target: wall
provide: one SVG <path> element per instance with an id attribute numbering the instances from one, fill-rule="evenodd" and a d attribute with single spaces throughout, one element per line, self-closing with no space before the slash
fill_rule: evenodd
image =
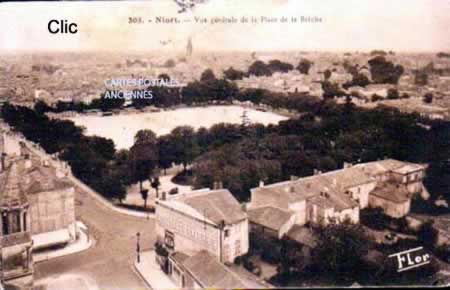
<path id="1" fill-rule="evenodd" d="M 355 187 L 348 188 L 348 190 L 352 193 L 352 197 L 355 199 L 359 199 L 359 205 L 361 209 L 368 207 L 369 203 L 369 195 L 375 188 L 377 183 L 375 182 L 370 182 L 370 183 L 359 185 Z"/>
<path id="2" fill-rule="evenodd" d="M 29 218 L 31 222 L 31 233 L 36 234 L 54 231 L 67 228 L 75 223 L 74 188 L 68 188 L 63 190 L 45 192 L 28 195 L 30 204 L 29 213 Z"/>
<path id="3" fill-rule="evenodd" d="M 370 195 L 369 199 L 369 203 L 370 207 L 382 207 L 386 215 L 396 218 L 399 218 L 404 216 L 409 213 L 410 207 L 410 200 L 407 201 L 402 203 L 395 203 L 391 201 L 372 195 Z"/>
<path id="4" fill-rule="evenodd" d="M 235 258 L 243 255 L 247 253 L 249 248 L 249 224 L 248 219 L 242 221 L 235 224 L 226 226 L 225 229 L 229 231 L 229 236 L 223 238 L 224 251 L 223 256 L 223 261 L 229 262 L 233 262 Z"/>
<path id="5" fill-rule="evenodd" d="M 304 200 L 302 200 L 302 201 L 294 203 L 291 203 L 289 206 L 289 210 L 294 212 L 295 214 L 295 218 L 294 222 L 299 225 L 304 225 L 307 221 L 306 205 L 306 201 Z"/>
<path id="6" fill-rule="evenodd" d="M 171 231 L 174 235 L 175 250 L 187 253 L 193 253 L 204 249 L 219 258 L 221 254 L 220 247 L 222 241 L 222 256 L 225 261 L 233 262 L 235 257 L 248 253 L 249 243 L 248 233 L 249 229 L 248 220 L 244 220 L 236 224 L 226 226 L 224 230 L 228 230 L 230 236 L 224 237 L 220 240 L 221 231 L 217 228 L 210 224 L 182 214 L 177 211 L 166 208 L 165 206 L 157 205 L 156 210 L 156 215 L 157 235 L 159 239 L 164 242 L 165 230 Z M 222 231 L 223 236 L 225 231 Z"/>

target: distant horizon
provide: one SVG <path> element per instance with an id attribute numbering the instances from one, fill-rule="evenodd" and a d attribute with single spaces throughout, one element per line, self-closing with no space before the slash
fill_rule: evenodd
<path id="1" fill-rule="evenodd" d="M 194 56 L 199 54 L 208 53 L 222 53 L 226 54 L 231 53 L 248 53 L 246 54 L 255 53 L 316 53 L 343 54 L 347 53 L 354 54 L 369 54 L 374 51 L 384 51 L 389 55 L 391 51 L 395 54 L 427 54 L 450 53 L 450 50 L 418 50 L 414 51 L 412 50 L 408 51 L 408 50 L 401 51 L 389 49 L 379 49 L 379 48 L 360 50 L 347 50 L 343 49 L 329 50 L 305 50 L 301 49 L 277 50 L 204 50 L 196 48 L 193 54 Z M 0 48 L 0 53 L 11 54 L 62 54 L 66 53 L 83 54 L 108 53 L 114 54 L 153 53 L 159 53 L 164 52 L 164 50 L 158 49 L 152 49 L 144 50 L 146 49 L 137 50 L 133 49 L 125 50 L 126 49 L 118 50 L 109 50 L 105 49 L 89 50 L 19 50 L 9 50 Z M 173 50 L 167 51 L 167 54 L 184 54 L 185 50 L 180 49 L 178 50 Z M 86 1 L 84 0 L 73 0 L 76 1 Z M 115 1 L 125 1 L 123 0 L 112 0 Z M 146 0 L 136 0 L 139 1 L 148 1 Z M 107 2 L 111 0 L 103 0 Z M 95 1 L 99 0 L 92 0 Z"/>
<path id="2" fill-rule="evenodd" d="M 178 13 L 179 7 L 174 1 L 164 0 L 150 1 L 83 1 L 31 2 L 5 2 L 0 5 L 0 18 L 4 24 L 0 36 L 0 51 L 20 50 L 43 51 L 53 50 L 58 51 L 131 51 L 164 50 L 168 52 L 181 51 L 185 49 L 188 38 L 192 38 L 194 50 L 213 51 L 291 51 L 295 50 L 310 51 L 370 51 L 374 49 L 410 52 L 450 51 L 450 41 L 447 30 L 450 25 L 450 16 L 445 12 L 450 11 L 450 1 L 416 0 L 379 1 L 363 0 L 317 0 L 212 0 L 184 13 Z M 206 24 L 196 23 L 195 17 L 211 19 L 217 17 L 254 18 L 268 17 L 292 19 L 294 17 L 298 19 L 303 16 L 321 18 L 321 22 L 315 23 L 253 23 Z M 50 34 L 47 29 L 48 22 L 53 19 L 77 22 L 79 32 L 75 34 Z M 155 23 L 155 17 L 176 17 L 181 20 L 179 24 Z M 142 17 L 143 24 L 129 24 L 129 17 Z"/>

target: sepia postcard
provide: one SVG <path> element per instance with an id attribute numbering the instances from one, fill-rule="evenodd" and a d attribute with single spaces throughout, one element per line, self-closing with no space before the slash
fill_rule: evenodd
<path id="1" fill-rule="evenodd" d="M 140 1 L 0 1 L 0 289 L 61 290 L 228 289 L 352 288 L 385 287 L 444 287 L 450 284 L 450 1 L 414 0 L 146 0 Z"/>

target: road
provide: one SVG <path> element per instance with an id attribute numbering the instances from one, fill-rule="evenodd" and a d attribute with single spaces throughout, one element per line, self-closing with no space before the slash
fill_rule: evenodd
<path id="1" fill-rule="evenodd" d="M 154 229 L 154 219 L 144 219 L 122 214 L 105 207 L 90 195 L 77 190 L 76 195 L 76 217 L 87 225 L 90 233 L 96 241 L 95 246 L 83 252 L 35 264 L 35 284 L 50 282 L 53 288 L 60 284 L 65 285 L 64 288 L 79 288 L 74 285 L 69 285 L 65 283 L 81 283 L 77 280 L 83 280 L 84 288 L 105 290 L 120 289 L 147 289 L 146 285 L 134 271 L 133 262 L 136 258 L 137 232 L 141 233 L 140 243 L 141 250 L 152 249 L 155 240 Z M 64 277 L 72 277 L 67 279 Z"/>
<path id="2" fill-rule="evenodd" d="M 155 241 L 154 228 L 154 219 L 146 219 L 120 213 L 107 207 L 92 196 L 93 193 L 87 193 L 76 186 L 75 200 L 76 205 L 75 210 L 76 218 L 88 226 L 89 233 L 96 241 L 95 245 L 89 249 L 82 252 L 38 263 L 34 267 L 35 285 L 47 284 L 49 290 L 54 289 L 63 290 L 67 289 L 88 290 L 122 290 L 149 289 L 134 269 L 133 263 L 136 258 L 137 235 L 140 231 L 140 245 L 142 251 L 152 249 Z M 18 136 L 10 136 L 20 141 L 24 141 L 34 154 L 57 165 L 57 161 L 52 159 L 43 151 L 33 146 L 29 141 Z M 79 182 L 69 174 L 68 178 L 72 180 L 75 185 Z"/>

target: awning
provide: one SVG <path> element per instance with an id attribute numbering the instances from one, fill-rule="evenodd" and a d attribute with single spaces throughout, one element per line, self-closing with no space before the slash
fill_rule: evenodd
<path id="1" fill-rule="evenodd" d="M 73 239 L 71 237 L 68 229 L 63 229 L 61 230 L 60 230 L 38 234 L 32 236 L 33 244 L 33 248 L 34 250 L 53 246 L 66 243 Z"/>

